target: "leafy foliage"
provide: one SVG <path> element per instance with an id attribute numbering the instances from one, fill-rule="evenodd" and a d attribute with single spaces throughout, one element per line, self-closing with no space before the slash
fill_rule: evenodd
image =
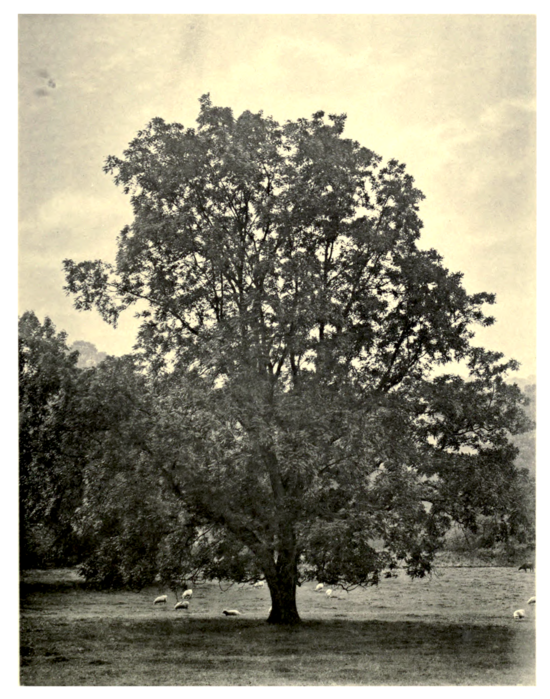
<path id="1" fill-rule="evenodd" d="M 76 367 L 78 353 L 67 348 L 65 332 L 56 333 L 55 327 L 48 317 L 42 324 L 33 312 L 25 312 L 19 320 L 19 396 L 20 492 L 20 559 L 22 567 L 38 566 L 63 561 L 78 553 L 78 545 L 72 529 L 71 518 L 80 500 L 83 450 L 79 441 L 74 411 L 78 393 L 79 371 Z"/>
<path id="2" fill-rule="evenodd" d="M 116 264 L 65 261 L 67 287 L 79 309 L 97 308 L 111 324 L 129 306 L 139 302 L 138 345 L 151 370 L 144 418 L 136 412 L 141 401 L 131 400 L 120 424 L 109 420 L 89 489 L 107 488 L 94 502 L 128 506 L 128 514 L 108 529 L 117 532 L 110 545 L 98 529 L 98 548 L 117 553 L 113 560 L 128 580 L 150 577 L 153 568 L 140 572 L 132 561 L 152 559 L 146 542 L 157 540 L 165 580 L 196 567 L 206 575 L 241 581 L 266 576 L 273 602 L 270 622 L 296 622 L 295 589 L 301 579 L 316 578 L 343 585 L 373 584 L 381 568 L 403 560 L 412 576 L 425 575 L 452 519 L 472 526 L 478 514 L 506 512 L 516 474 L 511 436 L 530 427 L 522 409 L 524 396 L 504 379 L 518 364 L 471 345 L 475 326 L 492 324 L 483 307 L 496 299 L 489 293 L 467 294 L 459 273 L 448 272 L 436 250 L 419 250 L 421 193 L 401 162 L 387 161 L 344 136 L 345 116 L 318 114 L 284 124 L 248 111 L 235 119 L 230 109 L 215 107 L 207 94 L 201 98 L 197 129 L 155 119 L 131 142 L 123 157 L 109 157 L 104 168 L 131 198 L 135 220 L 119 234 Z M 469 380 L 447 374 L 434 378 L 433 369 L 459 360 L 469 365 Z M 164 529 L 146 513 L 163 512 Z"/>

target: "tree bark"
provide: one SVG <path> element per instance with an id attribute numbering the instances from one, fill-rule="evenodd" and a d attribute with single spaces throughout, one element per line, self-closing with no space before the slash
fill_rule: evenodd
<path id="1" fill-rule="evenodd" d="M 266 579 L 271 595 L 272 607 L 267 621 L 271 624 L 280 624 L 291 625 L 298 624 L 301 620 L 298 613 L 296 602 L 296 589 L 298 582 L 298 570 L 297 565 L 298 557 L 295 538 L 292 528 L 288 527 L 284 533 L 281 547 L 278 553 L 277 559 L 266 573 Z"/>

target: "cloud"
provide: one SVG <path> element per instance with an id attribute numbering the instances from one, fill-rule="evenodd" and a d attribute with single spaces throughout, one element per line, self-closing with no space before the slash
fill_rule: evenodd
<path id="1" fill-rule="evenodd" d="M 115 191 L 107 202 L 104 197 L 83 191 L 67 189 L 57 192 L 44 203 L 35 214 L 21 220 L 20 225 L 20 255 L 23 263 L 27 257 L 32 258 L 39 256 L 43 264 L 51 260 L 56 263 L 65 257 L 75 256 L 79 259 L 98 258 L 113 259 L 116 252 L 116 235 L 126 223 L 131 221 L 128 202 Z"/>
<path id="2" fill-rule="evenodd" d="M 317 108 L 331 109 L 335 101 L 342 102 L 342 97 L 349 98 L 350 90 L 357 91 L 357 84 L 368 85 L 371 90 L 387 93 L 391 90 L 402 69 L 398 64 L 385 64 L 383 72 L 379 69 L 372 47 L 368 46 L 360 50 L 350 51 L 343 45 L 334 44 L 326 40 L 322 41 L 313 36 L 287 36 L 275 33 L 266 36 L 264 41 L 253 50 L 249 47 L 231 47 L 232 59 L 229 63 L 219 63 L 217 69 L 224 77 L 225 90 L 232 95 L 237 94 L 236 86 L 248 93 L 245 99 L 250 100 L 249 95 L 261 94 L 262 100 L 279 104 L 286 94 L 294 101 L 287 106 L 294 112 L 304 108 L 299 104 L 315 98 Z M 285 105 L 285 116 L 291 116 Z"/>
<path id="3" fill-rule="evenodd" d="M 62 260 L 68 257 L 77 261 L 100 258 L 112 262 L 116 252 L 116 235 L 131 218 L 128 202 L 115 189 L 110 197 L 101 196 L 97 193 L 68 188 L 55 192 L 34 214 L 21 218 L 19 230 L 19 312 L 32 309 L 40 316 L 49 315 L 60 330 L 64 329 L 70 334 L 71 340 L 85 339 L 94 343 L 99 349 L 118 354 L 130 351 L 136 331 L 137 324 L 130 311 L 121 320 L 117 331 L 101 320 L 97 312 L 76 314 L 72 308 L 73 300 L 63 293 L 64 277 L 62 269 Z"/>
<path id="4" fill-rule="evenodd" d="M 491 104 L 481 105 L 476 114 L 461 118 L 454 116 L 436 123 L 432 120 L 414 124 L 401 132 L 396 148 L 417 178 L 420 187 L 430 199 L 435 198 L 448 213 L 455 215 L 465 211 L 470 218 L 475 211 L 474 220 L 487 219 L 507 228 L 534 214 L 535 172 L 535 105 L 533 100 L 512 98 Z"/>

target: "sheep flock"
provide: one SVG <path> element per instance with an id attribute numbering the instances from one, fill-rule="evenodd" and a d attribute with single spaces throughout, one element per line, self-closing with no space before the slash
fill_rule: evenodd
<path id="1" fill-rule="evenodd" d="M 176 611 L 181 610 L 189 610 L 190 606 L 190 602 L 193 596 L 193 590 L 189 588 L 182 593 L 181 600 L 177 600 L 173 609 Z M 323 592 L 325 597 L 331 599 L 338 599 L 334 593 L 333 588 L 324 589 L 324 583 L 318 582 L 313 589 L 317 593 Z M 530 615 L 525 608 L 519 608 L 513 612 L 513 619 L 516 621 L 522 621 L 528 619 Z M 168 597 L 167 593 L 155 597 L 153 604 L 154 606 L 161 605 L 167 607 Z M 242 612 L 236 609 L 224 609 L 221 613 L 226 617 L 234 617 L 241 616 Z M 536 603 L 536 596 L 531 596 L 526 603 L 529 613 Z M 255 589 L 259 589 L 265 586 L 264 580 L 257 580 L 249 584 Z M 529 563 L 519 567 L 520 571 L 534 570 L 534 565 Z M 397 573 L 391 572 L 383 576 L 387 578 L 392 577 L 397 577 Z M 272 612 L 270 607 L 269 612 Z"/>

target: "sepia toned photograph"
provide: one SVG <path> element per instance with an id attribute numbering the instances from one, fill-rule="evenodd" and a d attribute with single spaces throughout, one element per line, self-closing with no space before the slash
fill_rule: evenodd
<path id="1" fill-rule="evenodd" d="M 18 14 L 18 115 L 19 685 L 38 687 L 532 687 L 536 686 L 536 164 L 537 14 L 190 14 Z"/>

